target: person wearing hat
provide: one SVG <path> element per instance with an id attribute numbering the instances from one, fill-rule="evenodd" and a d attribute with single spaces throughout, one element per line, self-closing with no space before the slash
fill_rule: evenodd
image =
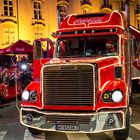
<path id="1" fill-rule="evenodd" d="M 109 53 L 114 53 L 115 52 L 115 48 L 112 42 L 113 41 L 107 41 L 106 46 L 106 51 L 104 52 Z"/>

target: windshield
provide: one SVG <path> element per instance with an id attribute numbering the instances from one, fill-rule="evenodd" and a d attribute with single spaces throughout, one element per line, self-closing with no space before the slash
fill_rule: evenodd
<path id="1" fill-rule="evenodd" d="M 82 37 L 68 38 L 58 39 L 56 45 L 56 56 L 57 58 L 70 57 L 92 57 L 100 55 L 100 56 L 104 55 L 102 56 L 108 55 L 112 56 L 113 55 L 117 55 L 118 49 L 118 37 L 117 35 L 114 35 L 110 36 L 86 37 Z"/>

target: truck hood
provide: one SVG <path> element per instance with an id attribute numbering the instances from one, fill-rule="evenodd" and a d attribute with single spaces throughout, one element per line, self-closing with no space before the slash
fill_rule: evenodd
<path id="1" fill-rule="evenodd" d="M 120 64 L 119 57 L 120 56 L 107 56 L 105 57 L 90 57 L 86 58 L 88 57 L 76 58 L 65 58 L 57 59 L 59 58 L 54 58 L 48 62 L 51 64 L 63 64 L 78 63 L 95 63 L 99 66 L 97 67 L 103 67 L 109 65 L 116 64 Z"/>

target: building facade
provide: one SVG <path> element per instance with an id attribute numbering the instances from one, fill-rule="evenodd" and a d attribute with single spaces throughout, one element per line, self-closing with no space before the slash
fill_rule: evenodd
<path id="1" fill-rule="evenodd" d="M 56 31 L 56 30 L 59 26 L 59 24 L 67 14 L 73 14 L 77 13 L 80 14 L 84 13 L 84 14 L 88 13 L 97 12 L 104 12 L 109 13 L 113 10 L 125 11 L 125 1 L 127 0 L 0 0 L 0 48 L 4 48 L 7 47 L 13 43 L 20 39 L 30 44 L 32 44 L 34 40 L 43 37 L 48 37 L 52 39 L 51 34 Z M 130 6 L 130 17 L 131 25 L 135 26 L 136 28 L 140 30 L 140 0 L 129 0 L 131 1 Z"/>

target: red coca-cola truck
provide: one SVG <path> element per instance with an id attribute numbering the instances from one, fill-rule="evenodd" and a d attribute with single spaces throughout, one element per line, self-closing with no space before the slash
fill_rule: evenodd
<path id="1" fill-rule="evenodd" d="M 74 15 L 68 15 L 61 24 L 59 29 L 56 32 L 56 42 L 55 49 L 50 39 L 42 39 L 34 41 L 34 81 L 28 85 L 22 94 L 22 100 L 20 112 L 20 122 L 29 129 L 30 133 L 39 133 L 45 131 L 70 132 L 75 133 L 95 133 L 108 131 L 112 131 L 117 140 L 127 139 L 129 134 L 131 111 L 129 104 L 130 103 L 132 78 L 131 71 L 132 66 L 137 70 L 135 74 L 138 74 L 140 69 L 139 60 L 140 57 L 139 48 L 140 39 L 139 38 L 140 32 L 134 28 L 130 26 L 130 38 L 127 31 L 128 27 L 126 24 L 126 19 L 125 14 L 114 10 L 111 14 L 97 13 L 82 15 L 72 14 Z M 41 41 L 46 41 L 51 50 L 54 48 L 53 54 L 53 58 L 45 58 L 41 46 Z M 135 80 L 137 76 L 133 75 Z"/>

